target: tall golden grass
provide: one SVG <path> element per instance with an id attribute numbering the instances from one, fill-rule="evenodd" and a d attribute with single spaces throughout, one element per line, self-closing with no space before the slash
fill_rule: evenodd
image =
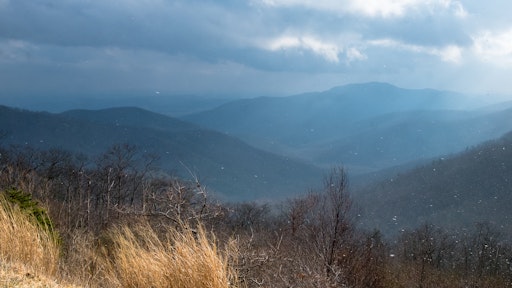
<path id="1" fill-rule="evenodd" d="M 184 224 L 177 228 L 168 228 L 166 234 L 161 236 L 146 222 L 128 226 L 126 225 L 114 227 L 99 239 L 91 234 L 75 231 L 74 237 L 67 238 L 67 253 L 60 253 L 59 243 L 53 233 L 39 224 L 27 213 L 8 201 L 0 193 L 0 277 L 9 278 L 9 282 L 0 282 L 8 287 L 61 287 L 62 280 L 89 287 L 122 287 L 221 288 L 237 287 L 238 280 L 235 271 L 228 263 L 231 256 L 229 249 L 218 249 L 213 234 L 206 232 L 201 224 L 194 229 Z M 57 279 L 44 282 L 37 279 Z M 24 271 L 17 277 L 15 271 Z"/>
<path id="2" fill-rule="evenodd" d="M 109 267 L 107 277 L 113 285 L 124 287 L 159 287 L 182 288 L 188 287 L 203 288 L 219 288 L 236 287 L 237 280 L 235 271 L 228 265 L 229 251 L 220 252 L 215 242 L 209 239 L 209 235 L 200 224 L 194 231 L 189 225 L 183 225 L 177 229 L 170 228 L 165 236 L 160 238 L 154 230 L 147 224 L 139 224 L 132 228 L 122 227 L 112 230 L 110 238 L 112 242 L 111 246 Z"/>
<path id="3" fill-rule="evenodd" d="M 1 260 L 10 263 L 16 263 L 25 265 L 35 273 L 40 273 L 52 277 L 56 275 L 58 271 L 59 261 L 59 247 L 55 234 L 48 231 L 47 227 L 42 227 L 34 218 L 6 200 L 4 196 L 0 192 L 0 254 Z"/>

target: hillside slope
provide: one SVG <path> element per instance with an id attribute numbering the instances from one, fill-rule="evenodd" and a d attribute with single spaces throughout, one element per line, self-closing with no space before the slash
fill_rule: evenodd
<path id="1" fill-rule="evenodd" d="M 332 161 L 346 163 L 352 166 L 352 170 L 363 173 L 423 159 L 428 159 L 440 155 L 458 152 L 485 141 L 499 137 L 512 129 L 512 109 L 483 113 L 479 111 L 463 111 L 447 110 L 398 112 L 380 116 L 353 124 L 359 131 L 351 136 L 327 144 L 319 148 L 317 153 L 312 153 L 315 163 L 322 165 L 329 165 Z"/>
<path id="2" fill-rule="evenodd" d="M 6 144 L 22 144 L 44 149 L 56 147 L 93 156 L 103 152 L 113 144 L 128 143 L 136 146 L 139 150 L 160 156 L 159 166 L 168 171 L 172 171 L 182 177 L 189 178 L 188 168 L 198 175 L 203 183 L 213 190 L 231 200 L 241 200 L 260 199 L 269 197 L 278 198 L 293 194 L 301 193 L 317 183 L 323 171 L 313 166 L 256 149 L 234 138 L 175 119 L 136 108 L 118 108 L 95 111 L 80 110 L 57 114 L 19 110 L 1 106 L 0 111 L 0 130 L 8 134 L 1 140 Z"/>
<path id="3" fill-rule="evenodd" d="M 390 233 L 395 233 L 404 228 L 416 227 L 424 222 L 429 222 L 447 227 L 470 227 L 477 222 L 490 222 L 507 231 L 512 231 L 512 213 L 509 206 L 512 201 L 512 132 L 496 140 L 487 142 L 457 155 L 447 158 L 441 158 L 431 163 L 365 188 L 355 191 L 354 195 L 364 211 L 363 224 L 368 227 L 376 227 Z"/>

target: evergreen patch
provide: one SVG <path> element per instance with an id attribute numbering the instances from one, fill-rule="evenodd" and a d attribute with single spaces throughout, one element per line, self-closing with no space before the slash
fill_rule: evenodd
<path id="1" fill-rule="evenodd" d="M 37 223 L 46 229 L 51 233 L 55 232 L 54 231 L 53 223 L 47 213 L 45 209 L 40 206 L 38 202 L 32 199 L 32 195 L 26 193 L 19 189 L 15 188 L 11 188 L 4 191 L 8 201 L 16 205 L 23 211 L 31 216 L 35 219 Z"/>

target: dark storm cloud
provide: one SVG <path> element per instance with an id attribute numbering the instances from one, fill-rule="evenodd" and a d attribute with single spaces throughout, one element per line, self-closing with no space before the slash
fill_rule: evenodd
<path id="1" fill-rule="evenodd" d="M 234 89 L 252 93 L 264 86 L 269 91 L 297 91 L 295 79 L 315 79 L 310 82 L 311 89 L 351 81 L 370 81 L 383 79 L 400 85 L 405 74 L 409 84 L 414 79 L 434 88 L 459 89 L 433 80 L 430 85 L 424 81 L 432 78 L 428 74 L 429 67 L 435 67 L 437 75 L 443 75 L 444 71 L 466 71 L 467 67 L 481 67 L 481 72 L 497 68 L 504 73 L 512 69 L 512 45 L 507 44 L 512 26 L 504 12 L 511 4 L 501 3 L 503 10 L 474 0 L 462 2 L 453 0 L 370 0 L 366 1 L 346 0 L 256 0 L 238 1 L 188 0 L 0 0 L 0 75 L 3 91 L 22 91 L 26 89 L 60 90 L 64 87 L 87 90 L 158 89 L 173 91 L 230 91 Z M 34 83 L 28 89 L 26 83 Z M 473 74 L 481 73 L 474 69 Z"/>
<path id="2" fill-rule="evenodd" d="M 142 0 L 140 4 L 126 4 L 121 1 L 117 1 L 117 5 L 112 1 L 23 1 L 10 2 L 8 7 L 1 12 L 0 29 L 0 35 L 5 38 L 21 39 L 38 43 L 67 46 L 111 46 L 135 49 L 141 48 L 145 49 L 166 51 L 171 53 L 212 49 L 220 42 L 224 41 L 221 33 L 215 33 L 213 19 L 208 19 L 207 8 L 192 11 L 193 7 L 159 1 L 150 1 L 155 6 L 144 7 Z M 211 13 L 210 18 L 221 16 L 216 13 Z"/>
<path id="3" fill-rule="evenodd" d="M 467 45 L 470 39 L 453 20 L 439 20 L 431 15 L 414 15 L 396 20 L 378 19 L 358 19 L 356 14 L 335 15 L 301 7 L 278 10 L 267 7 L 252 6 L 247 3 L 235 5 L 229 2 L 199 1 L 22 1 L 10 2 L 6 9 L 2 10 L 0 20 L 0 36 L 9 39 L 18 39 L 38 43 L 65 46 L 119 47 L 127 49 L 138 49 L 155 50 L 173 54 L 180 53 L 211 61 L 222 59 L 231 59 L 258 68 L 276 70 L 281 69 L 286 70 L 311 65 L 313 69 L 334 68 L 328 62 L 317 64 L 319 57 L 314 56 L 319 53 L 313 49 L 305 49 L 299 45 L 295 54 L 292 48 L 289 53 L 272 52 L 276 57 L 271 56 L 268 51 L 257 45 L 258 39 L 263 41 L 289 34 L 295 37 L 314 36 L 318 42 L 322 41 L 339 47 L 339 53 L 341 57 L 348 46 L 360 46 L 361 43 L 345 43 L 344 34 L 358 34 L 365 38 L 394 38 L 418 44 L 440 45 L 449 43 Z M 290 59 L 300 59 L 304 62 L 299 65 Z"/>

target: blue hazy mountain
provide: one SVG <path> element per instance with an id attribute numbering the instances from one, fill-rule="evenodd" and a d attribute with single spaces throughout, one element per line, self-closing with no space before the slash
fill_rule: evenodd
<path id="1" fill-rule="evenodd" d="M 78 108 L 92 110 L 97 110 L 118 107 L 136 107 L 174 117 L 195 113 L 211 109 L 233 100 L 233 97 L 209 95 L 181 95 L 161 93 L 157 91 L 149 92 L 141 92 L 133 91 L 124 93 L 94 93 L 74 92 L 72 96 L 68 94 L 53 94 L 47 95 L 39 93 L 27 94 L 22 94 L 4 98 L 2 104 L 11 107 L 15 107 L 35 111 L 45 111 L 57 113 Z"/>
<path id="2" fill-rule="evenodd" d="M 3 107 L 0 114 L 0 130 L 10 133 L 2 140 L 6 143 L 25 144 L 43 148 L 55 146 L 92 155 L 101 153 L 114 143 L 132 143 L 145 151 L 160 155 L 163 169 L 175 171 L 188 178 L 185 166 L 198 173 L 210 187 L 235 199 L 278 198 L 302 192 L 319 182 L 322 172 L 319 167 L 326 168 L 336 165 L 344 165 L 352 176 L 375 172 L 385 168 L 399 167 L 388 171 L 403 170 L 438 156 L 458 152 L 487 140 L 497 137 L 512 129 L 512 102 L 480 108 L 484 103 L 461 94 L 429 89 L 404 89 L 383 83 L 366 83 L 341 86 L 324 92 L 303 94 L 286 97 L 263 97 L 231 101 L 210 110 L 188 115 L 179 119 L 137 108 L 115 108 L 99 110 L 72 110 L 58 114 L 28 111 Z M 183 97 L 183 105 L 189 111 L 198 98 L 191 99 L 189 104 Z M 358 176 L 359 183 L 369 180 Z M 214 105 L 215 101 L 199 108 Z"/>
<path id="3" fill-rule="evenodd" d="M 281 198 L 290 195 L 302 193 L 317 183 L 322 174 L 321 170 L 311 165 L 256 149 L 239 140 L 221 133 L 201 128 L 193 124 L 137 108 L 116 108 L 94 111 L 76 110 L 58 114 L 43 112 L 33 112 L 0 106 L 0 130 L 6 134 L 1 140 L 4 145 L 15 144 L 25 145 L 43 149 L 54 147 L 94 155 L 102 153 L 113 144 L 126 143 L 134 145 L 140 150 L 160 156 L 159 165 L 167 171 L 172 171 L 182 177 L 190 178 L 188 169 L 198 174 L 203 183 L 218 194 L 232 200 L 244 200 L 268 198 Z"/>
<path id="4" fill-rule="evenodd" d="M 356 172 L 366 172 L 422 159 L 429 159 L 435 156 L 457 152 L 482 142 L 499 136 L 512 129 L 512 108 L 501 111 L 496 111 L 489 113 L 483 113 L 479 111 L 450 111 L 446 110 L 432 111 L 415 111 L 394 113 L 376 117 L 368 120 L 359 122 L 354 124 L 358 131 L 350 136 L 332 142 L 318 150 L 318 154 L 312 154 L 316 163 L 326 165 L 333 161 L 350 163 Z"/>
<path id="5" fill-rule="evenodd" d="M 348 167 L 355 173 L 362 173 L 402 164 L 419 159 L 458 151 L 464 148 L 501 135 L 512 128 L 506 118 L 512 116 L 512 111 L 505 112 L 494 109 L 477 110 L 486 102 L 457 93 L 427 89 L 416 90 L 399 88 L 386 83 L 366 83 L 341 86 L 324 92 L 304 94 L 286 97 L 264 97 L 234 101 L 211 110 L 183 117 L 187 121 L 238 137 L 259 148 L 303 159 L 324 167 L 342 164 Z"/>

